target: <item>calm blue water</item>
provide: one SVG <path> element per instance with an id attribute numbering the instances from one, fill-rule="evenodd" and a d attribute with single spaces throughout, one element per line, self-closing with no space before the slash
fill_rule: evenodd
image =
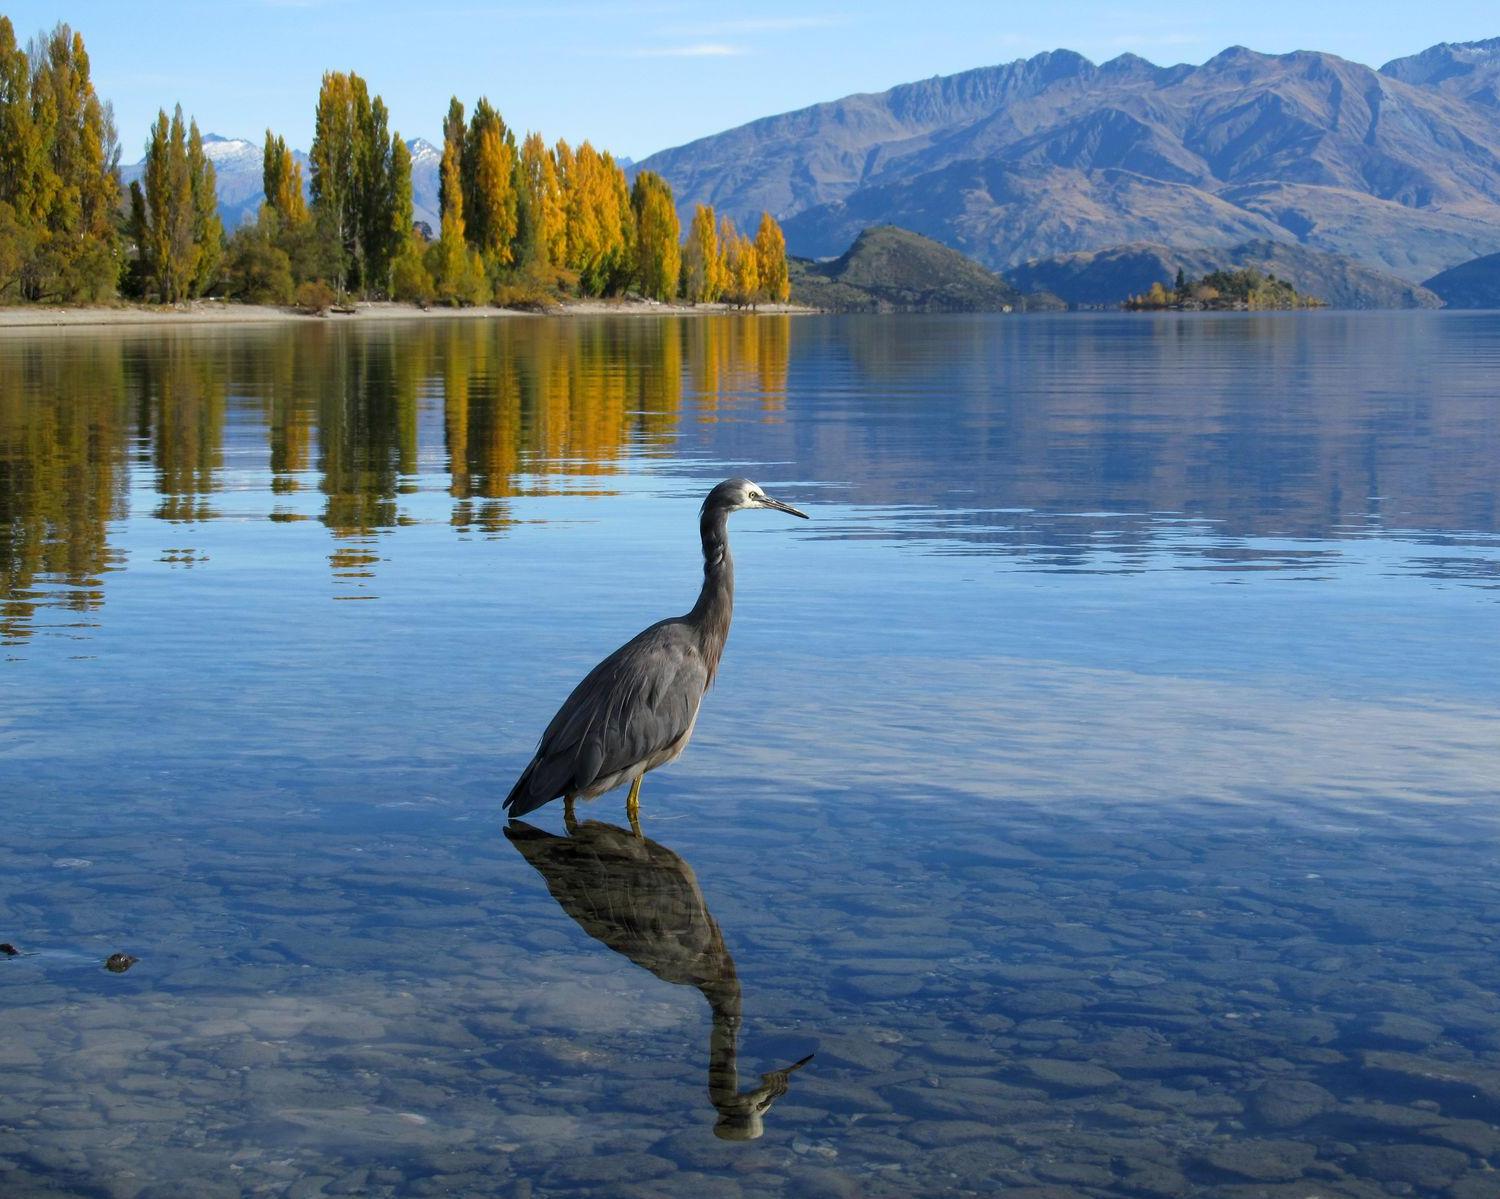
<path id="1" fill-rule="evenodd" d="M 1500 1195 L 1500 681 L 1500 315 L 1319 313 L 1303 315 L 516 320 L 0 335 L 0 934 L 22 954 L 0 962 L 0 1196 L 276 1195 L 1253 1196 Z M 642 841 L 624 832 L 623 791 L 588 805 L 571 837 L 555 804 L 507 830 L 498 806 L 557 704 L 594 661 L 649 622 L 689 607 L 700 578 L 695 511 L 709 485 L 745 473 L 814 517 L 742 512 L 730 524 L 740 587 L 728 652 L 688 753 L 645 783 Z M 124 974 L 101 968 L 116 951 L 141 959 Z"/>

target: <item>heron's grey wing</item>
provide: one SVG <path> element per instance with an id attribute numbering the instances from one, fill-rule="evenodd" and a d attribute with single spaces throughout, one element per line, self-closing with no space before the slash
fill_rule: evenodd
<path id="1" fill-rule="evenodd" d="M 665 621 L 644 631 L 595 667 L 567 698 L 541 737 L 536 756 L 506 804 L 516 816 L 560 795 L 583 790 L 600 778 L 631 767 L 670 747 L 690 730 L 709 677 L 697 637 L 678 621 Z"/>

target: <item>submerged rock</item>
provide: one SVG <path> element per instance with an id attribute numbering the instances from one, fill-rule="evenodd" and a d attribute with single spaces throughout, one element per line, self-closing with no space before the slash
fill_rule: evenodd
<path id="1" fill-rule="evenodd" d="M 107 958 L 104 964 L 105 969 L 113 973 L 124 973 L 140 960 L 132 955 L 121 953 L 114 953 Z"/>
<path id="2" fill-rule="evenodd" d="M 1218 1172 L 1254 1181 L 1269 1182 L 1284 1182 L 1299 1178 L 1316 1157 L 1316 1147 L 1305 1142 L 1285 1140 L 1242 1140 L 1216 1146 L 1196 1155 L 1195 1162 Z"/>
<path id="3" fill-rule="evenodd" d="M 1308 1081 L 1275 1079 L 1266 1082 L 1252 1094 L 1250 1102 L 1251 1110 L 1261 1122 L 1273 1128 L 1282 1129 L 1295 1127 L 1333 1108 L 1338 1103 L 1334 1095 L 1322 1087 Z"/>

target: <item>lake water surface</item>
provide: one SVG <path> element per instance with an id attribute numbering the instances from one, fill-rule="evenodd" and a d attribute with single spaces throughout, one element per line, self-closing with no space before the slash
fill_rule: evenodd
<path id="1" fill-rule="evenodd" d="M 1500 314 L 1313 314 L 1291 316 L 531 319 L 0 335 L 0 938 L 23 952 L 0 963 L 0 1196 L 802 1196 L 1497 1197 L 1500 1177 Z M 690 606 L 700 578 L 695 509 L 711 484 L 745 473 L 814 518 L 747 511 L 732 518 L 739 605 L 721 675 L 685 757 L 645 782 L 641 840 L 628 835 L 621 791 L 584 807 L 570 836 L 557 803 L 508 828 L 498 806 L 558 702 L 596 660 L 647 623 Z M 116 951 L 140 958 L 123 974 L 101 966 Z"/>

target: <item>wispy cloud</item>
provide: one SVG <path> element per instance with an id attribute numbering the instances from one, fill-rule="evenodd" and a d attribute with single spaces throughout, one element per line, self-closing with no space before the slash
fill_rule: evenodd
<path id="1" fill-rule="evenodd" d="M 634 57 L 666 57 L 687 58 L 710 57 L 732 57 L 747 53 L 744 47 L 722 42 L 701 42 L 689 44 L 670 46 L 639 48 L 628 52 Z"/>
<path id="2" fill-rule="evenodd" d="M 672 27 L 664 31 L 670 34 L 686 36 L 712 36 L 716 35 L 791 32 L 802 30 L 834 27 L 846 22 L 844 17 L 829 15 L 797 15 L 742 18 Z"/>

